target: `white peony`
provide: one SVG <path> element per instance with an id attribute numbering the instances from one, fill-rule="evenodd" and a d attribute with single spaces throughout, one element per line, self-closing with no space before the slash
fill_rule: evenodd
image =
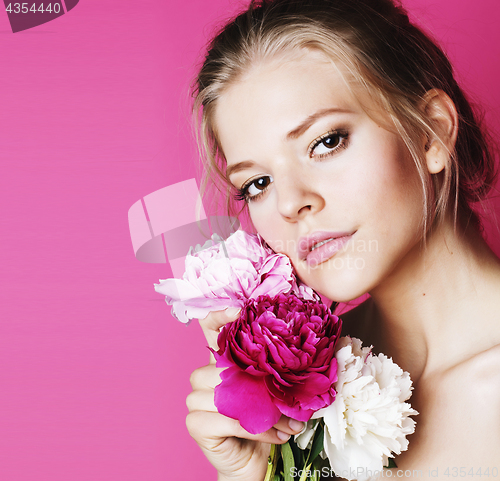
<path id="1" fill-rule="evenodd" d="M 299 448 L 302 450 L 311 449 L 312 447 L 312 443 L 314 435 L 319 424 L 319 421 L 316 419 L 311 419 L 307 421 L 302 431 L 294 436 L 294 440 Z"/>
<path id="2" fill-rule="evenodd" d="M 411 395 L 411 381 L 409 375 L 390 359 L 382 354 L 374 356 L 368 347 L 363 348 L 360 339 L 344 337 L 338 341 L 336 357 L 338 364 L 338 379 L 335 385 L 337 393 L 334 403 L 316 412 L 314 418 L 324 418 L 325 427 L 324 448 L 332 469 L 337 475 L 347 479 L 367 480 L 388 465 L 388 458 L 407 450 L 408 442 L 405 437 L 415 431 L 415 421 L 408 416 L 418 414 L 406 401 Z"/>

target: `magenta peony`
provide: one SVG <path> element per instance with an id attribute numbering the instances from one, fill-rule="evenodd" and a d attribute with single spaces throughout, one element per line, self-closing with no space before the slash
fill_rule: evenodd
<path id="1" fill-rule="evenodd" d="M 266 296 L 246 301 L 239 319 L 224 326 L 218 338 L 217 367 L 227 367 L 221 374 L 222 382 L 215 389 L 215 403 L 219 412 L 238 421 L 249 432 L 255 434 L 268 430 L 278 421 L 282 414 L 301 421 L 308 421 L 314 412 L 331 404 L 335 398 L 334 384 L 337 379 L 337 362 L 334 356 L 336 343 L 341 331 L 341 320 L 330 312 L 327 306 L 316 301 L 301 299 L 293 295 L 280 294 L 274 297 Z"/>

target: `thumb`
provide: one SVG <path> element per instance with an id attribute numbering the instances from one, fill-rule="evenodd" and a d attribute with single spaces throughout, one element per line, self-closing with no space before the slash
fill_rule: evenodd
<path id="1" fill-rule="evenodd" d="M 207 317 L 199 321 L 201 326 L 204 331 L 214 331 L 219 332 L 222 327 L 229 322 L 234 321 L 238 318 L 241 310 L 240 308 L 231 307 L 226 309 L 222 311 L 211 312 Z"/>
<path id="2" fill-rule="evenodd" d="M 241 309 L 239 308 L 229 308 L 223 311 L 219 311 L 211 312 L 206 318 L 198 320 L 207 341 L 210 347 L 215 350 L 218 350 L 217 339 L 221 328 L 229 322 L 235 321 L 239 316 Z M 212 353 L 211 355 L 211 362 L 214 361 Z"/>

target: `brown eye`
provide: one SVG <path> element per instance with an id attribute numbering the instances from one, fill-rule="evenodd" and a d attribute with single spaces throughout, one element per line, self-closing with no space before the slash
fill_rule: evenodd
<path id="1" fill-rule="evenodd" d="M 270 185 L 272 181 L 272 177 L 268 176 L 264 176 L 254 180 L 247 187 L 246 191 L 250 198 L 257 195 L 266 189 Z"/>
<path id="2" fill-rule="evenodd" d="M 332 135 L 327 137 L 320 142 L 326 147 L 331 149 L 337 147 L 340 143 L 340 136 L 336 134 L 337 135 Z"/>
<path id="3" fill-rule="evenodd" d="M 344 148 L 347 144 L 348 137 L 348 133 L 344 131 L 331 131 L 313 142 L 312 146 L 309 150 L 309 154 L 311 157 L 315 156 L 321 158 L 327 156 L 336 152 L 340 149 Z"/>
<path id="4" fill-rule="evenodd" d="M 262 176 L 249 181 L 239 190 L 235 197 L 238 200 L 243 200 L 247 202 L 250 202 L 259 198 L 268 188 L 272 183 L 274 179 L 270 176 Z"/>

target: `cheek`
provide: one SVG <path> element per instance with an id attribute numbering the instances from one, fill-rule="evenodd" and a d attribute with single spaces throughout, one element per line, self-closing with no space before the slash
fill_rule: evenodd
<path id="1" fill-rule="evenodd" d="M 284 252 L 283 245 L 284 234 L 280 228 L 281 223 L 276 209 L 267 202 L 262 202 L 254 205 L 250 204 L 249 207 L 249 214 L 256 231 L 264 238 L 271 248 L 277 252 Z"/>
<path id="2" fill-rule="evenodd" d="M 388 172 L 385 186 L 390 195 L 387 201 L 389 217 L 393 219 L 391 230 L 397 230 L 402 237 L 418 235 L 418 227 L 421 223 L 424 212 L 424 197 L 419 175 L 416 167 L 410 155 L 406 151 L 401 153 L 399 161 L 392 170 L 392 175 Z"/>
<path id="3" fill-rule="evenodd" d="M 298 256 L 297 247 L 297 238 L 296 225 L 286 222 L 279 213 L 274 205 L 263 203 L 250 209 L 250 216 L 255 229 L 275 252 L 287 255 L 294 266 Z"/>
<path id="4" fill-rule="evenodd" d="M 417 243 L 421 235 L 422 205 L 422 193 L 418 186 L 409 182 L 409 178 L 400 177 L 403 173 L 401 168 L 395 168 L 387 171 L 374 192 L 373 202 L 366 214 L 366 219 L 370 220 L 364 237 L 365 245 L 370 247 L 367 252 L 358 254 L 365 259 L 364 270 L 370 288 L 376 285 L 391 272 Z"/>
<path id="5" fill-rule="evenodd" d="M 365 164 L 357 173 L 359 179 L 358 188 L 355 197 L 361 201 L 356 203 L 356 210 L 363 211 L 366 219 L 371 219 L 379 225 L 379 235 L 384 236 L 397 230 L 401 235 L 401 227 L 409 228 L 420 222 L 423 210 L 423 198 L 418 173 L 411 157 L 402 141 L 396 142 L 390 137 L 382 144 L 376 156 L 371 156 L 370 162 Z"/>

